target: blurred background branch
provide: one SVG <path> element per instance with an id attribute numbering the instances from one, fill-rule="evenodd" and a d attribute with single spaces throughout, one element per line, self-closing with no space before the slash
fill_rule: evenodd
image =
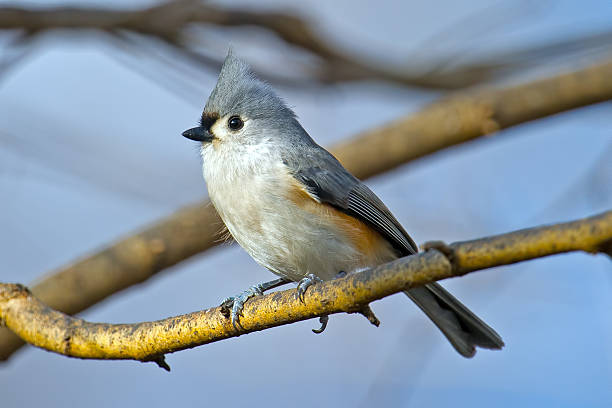
<path id="1" fill-rule="evenodd" d="M 309 288 L 305 301 L 300 301 L 294 289 L 251 299 L 246 305 L 240 324 L 243 330 L 237 331 L 219 307 L 153 322 L 126 324 L 91 323 L 53 310 L 37 299 L 24 286 L 12 284 L 0 284 L 0 319 L 26 341 L 38 347 L 68 356 L 89 359 L 129 359 L 141 361 L 153 361 L 169 371 L 163 356 L 169 353 L 319 316 L 345 312 L 351 313 L 374 301 L 401 291 L 435 281 L 466 274 L 474 271 L 571 251 L 583 251 L 594 254 L 605 253 L 612 258 L 612 211 L 576 221 L 528 229 L 449 245 L 433 243 L 429 247 L 440 247 L 443 251 L 431 250 L 397 260 L 344 278 L 315 285 Z"/>
<path id="2" fill-rule="evenodd" d="M 612 62 L 606 62 L 577 71 L 510 87 L 461 94 L 433 103 L 416 113 L 363 133 L 330 149 L 352 173 L 361 178 L 367 178 L 389 170 L 401 164 L 455 145 L 466 142 L 521 123 L 607 100 L 612 99 Z M 157 223 L 98 252 L 44 277 L 31 287 L 33 294 L 51 307 L 69 314 L 81 312 L 112 294 L 144 281 L 165 269 L 221 243 L 218 232 L 222 229 L 222 223 L 212 206 L 207 202 L 184 208 Z M 0 359 L 5 360 L 24 343 L 7 330 L 0 329 Z"/>
<path id="3" fill-rule="evenodd" d="M 236 28 L 247 27 L 267 31 L 295 49 L 315 57 L 300 67 L 301 77 L 288 78 L 268 69 L 258 69 L 259 76 L 274 82 L 292 85 L 306 85 L 314 82 L 331 83 L 372 79 L 388 81 L 409 86 L 446 90 L 463 88 L 487 82 L 537 64 L 542 64 L 556 57 L 570 57 L 587 52 L 605 55 L 611 52 L 612 31 L 589 33 L 576 37 L 551 41 L 517 50 L 498 51 L 486 57 L 472 58 L 457 65 L 458 55 L 439 56 L 435 61 L 420 61 L 412 59 L 408 66 L 392 67 L 390 63 L 368 63 L 341 50 L 319 34 L 306 19 L 284 11 L 270 11 L 262 12 L 216 5 L 197 0 L 174 0 L 146 8 L 129 10 L 105 8 L 55 7 L 48 8 L 0 7 L 0 29 L 14 34 L 14 43 L 9 46 L 25 53 L 31 46 L 32 40 L 51 31 L 62 30 L 94 31 L 105 34 L 112 43 L 130 53 L 156 58 L 170 69 L 181 70 L 181 63 L 194 64 L 216 71 L 220 67 L 221 61 L 213 41 L 206 41 L 205 33 L 194 34 L 193 29 L 212 26 Z M 0 67 L 6 69 L 19 63 L 20 58 L 7 58 Z M 171 51 L 171 57 L 165 58 L 159 50 L 165 47 Z M 141 52 L 152 46 L 158 50 L 150 53 Z"/>

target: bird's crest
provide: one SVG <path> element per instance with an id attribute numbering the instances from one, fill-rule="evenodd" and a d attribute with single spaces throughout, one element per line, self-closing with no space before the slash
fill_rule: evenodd
<path id="1" fill-rule="evenodd" d="M 293 113 L 285 104 L 282 99 L 275 94 L 271 87 L 257 78 L 252 71 L 249 65 L 236 56 L 230 48 L 222 66 L 217 83 L 206 104 L 203 114 L 217 114 L 222 117 L 229 114 L 243 114 L 253 118 L 265 116 L 272 117 L 294 117 Z"/>

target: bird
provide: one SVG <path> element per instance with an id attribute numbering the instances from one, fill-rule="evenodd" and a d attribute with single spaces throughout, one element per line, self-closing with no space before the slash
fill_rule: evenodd
<path id="1" fill-rule="evenodd" d="M 240 294 L 226 299 L 222 304 L 231 309 L 231 320 L 237 328 L 244 303 L 250 298 L 288 282 L 298 282 L 298 295 L 302 299 L 310 285 L 367 269 L 418 252 L 418 247 L 384 203 L 362 182 L 345 169 L 335 157 L 313 140 L 299 122 L 295 114 L 267 83 L 257 78 L 250 67 L 230 49 L 222 65 L 217 82 L 206 103 L 198 126 L 184 131 L 181 135 L 199 143 L 203 174 L 211 201 L 231 235 L 255 261 L 279 277 L 275 280 L 252 286 Z M 477 347 L 488 349 L 501 349 L 505 344 L 498 334 L 438 283 L 430 283 L 404 292 L 433 322 L 460 355 L 468 358 L 474 356 Z M 328 319 L 324 315 L 321 319 L 323 325 L 319 332 L 325 328 Z"/>

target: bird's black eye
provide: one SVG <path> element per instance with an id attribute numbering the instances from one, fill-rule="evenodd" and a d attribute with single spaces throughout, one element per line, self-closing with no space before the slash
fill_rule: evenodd
<path id="1" fill-rule="evenodd" d="M 231 116 L 228 121 L 228 125 L 230 129 L 236 131 L 240 129 L 244 126 L 244 123 L 242 119 L 238 116 Z"/>

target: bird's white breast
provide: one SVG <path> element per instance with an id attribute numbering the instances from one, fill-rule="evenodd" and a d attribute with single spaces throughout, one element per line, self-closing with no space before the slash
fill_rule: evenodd
<path id="1" fill-rule="evenodd" d="M 361 265 L 356 249 L 340 231 L 326 219 L 300 208 L 286 194 L 295 188 L 295 182 L 288 173 L 281 159 L 274 150 L 262 145 L 234 145 L 221 143 L 205 145 L 202 150 L 204 177 L 207 183 L 210 198 L 233 237 L 256 261 L 277 274 L 297 281 L 310 272 L 324 279 L 332 279 L 340 270 L 348 272 L 367 265 Z"/>

